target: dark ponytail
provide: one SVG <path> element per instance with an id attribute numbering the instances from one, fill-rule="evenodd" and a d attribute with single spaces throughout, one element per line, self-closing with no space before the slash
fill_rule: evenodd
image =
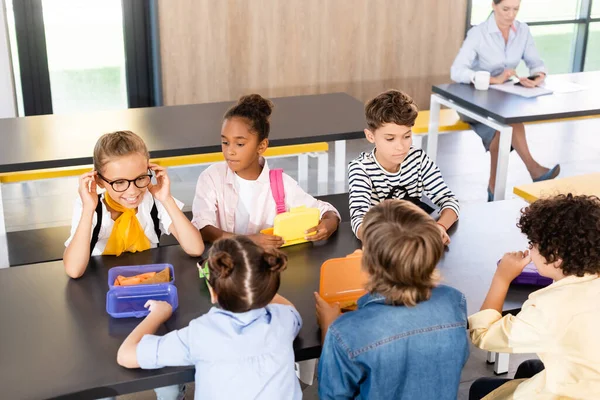
<path id="1" fill-rule="evenodd" d="M 287 255 L 275 249 L 265 250 L 244 236 L 236 236 L 231 238 L 221 239 L 214 243 L 209 253 L 208 265 L 210 272 L 209 282 L 217 296 L 219 304 L 223 309 L 233 312 L 239 313 L 264 307 L 269 304 L 279 289 L 280 283 L 280 273 L 285 270 L 287 263 Z"/>
<path id="2" fill-rule="evenodd" d="M 247 120 L 249 124 L 249 129 L 257 134 L 260 142 L 263 140 L 268 138 L 270 131 L 270 122 L 269 118 L 272 112 L 274 105 L 270 100 L 264 98 L 258 94 L 252 94 L 243 96 L 238 100 L 237 104 L 232 107 L 225 113 L 224 118 L 226 120 L 237 117 Z"/>

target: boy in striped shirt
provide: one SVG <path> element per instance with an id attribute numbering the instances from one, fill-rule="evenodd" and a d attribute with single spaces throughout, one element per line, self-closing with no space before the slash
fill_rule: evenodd
<path id="1" fill-rule="evenodd" d="M 444 244 L 450 244 L 450 239 L 446 231 L 458 220 L 459 210 L 459 202 L 444 181 L 439 169 L 423 150 L 412 147 L 412 128 L 418 114 L 418 108 L 409 96 L 399 90 L 388 90 L 368 102 L 365 108 L 368 129 L 364 130 L 367 140 L 376 146 L 371 152 L 363 153 L 349 164 L 349 203 L 352 229 L 356 236 L 361 240 L 361 227 L 364 216 L 371 207 L 387 199 L 404 199 L 419 205 L 424 194 L 441 209 L 440 216 L 437 222 Z"/>

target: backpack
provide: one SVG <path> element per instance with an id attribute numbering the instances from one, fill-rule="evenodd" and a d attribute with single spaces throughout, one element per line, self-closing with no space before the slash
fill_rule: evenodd
<path id="1" fill-rule="evenodd" d="M 97 218 L 97 222 L 92 234 L 90 245 L 90 256 L 93 251 L 98 241 L 100 231 L 102 223 L 102 208 L 101 193 L 98 196 L 98 203 L 95 211 Z M 153 198 L 153 205 L 150 214 L 153 224 L 155 232 L 159 241 L 161 236 L 161 232 L 159 223 L 158 212 L 155 200 Z"/>
<path id="2" fill-rule="evenodd" d="M 286 212 L 285 199 L 285 193 L 283 181 L 283 169 L 270 169 L 269 174 L 270 184 L 273 198 L 275 201 L 277 214 L 280 214 Z"/>

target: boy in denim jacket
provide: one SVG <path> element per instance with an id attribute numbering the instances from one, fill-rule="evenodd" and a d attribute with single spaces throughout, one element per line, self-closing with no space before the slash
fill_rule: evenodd
<path id="1" fill-rule="evenodd" d="M 386 200 L 370 209 L 365 216 L 362 227 L 363 256 L 362 265 L 369 277 L 366 287 L 369 293 L 358 299 L 358 309 L 341 315 L 339 306 L 330 306 L 317 295 L 317 317 L 323 333 L 323 347 L 319 365 L 319 395 L 321 399 L 456 399 L 462 369 L 468 357 L 466 301 L 464 295 L 455 289 L 437 284 L 438 278 L 436 267 L 443 253 L 444 246 L 435 221 L 417 206 L 405 200 Z"/>

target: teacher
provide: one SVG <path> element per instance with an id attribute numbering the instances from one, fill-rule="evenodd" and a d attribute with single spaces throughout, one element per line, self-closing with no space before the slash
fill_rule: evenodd
<path id="1" fill-rule="evenodd" d="M 522 59 L 530 70 L 529 77 L 519 77 L 521 85 L 531 88 L 541 85 L 546 77 L 546 69 L 535 46 L 534 40 L 527 24 L 515 20 L 522 0 L 492 0 L 493 11 L 486 21 L 470 29 L 464 42 L 451 68 L 451 77 L 454 82 L 469 84 L 472 82 L 476 71 L 489 71 L 491 76 L 489 84 L 501 84 L 517 74 L 515 70 Z M 555 165 L 551 170 L 539 164 L 530 153 L 525 135 L 525 129 L 522 123 L 513 124 L 512 146 L 523 161 L 534 182 L 553 179 L 560 173 L 560 165 Z M 483 124 L 461 116 L 481 138 L 486 151 L 490 151 L 490 175 L 488 187 L 488 202 L 493 200 L 499 145 L 499 132 Z"/>

